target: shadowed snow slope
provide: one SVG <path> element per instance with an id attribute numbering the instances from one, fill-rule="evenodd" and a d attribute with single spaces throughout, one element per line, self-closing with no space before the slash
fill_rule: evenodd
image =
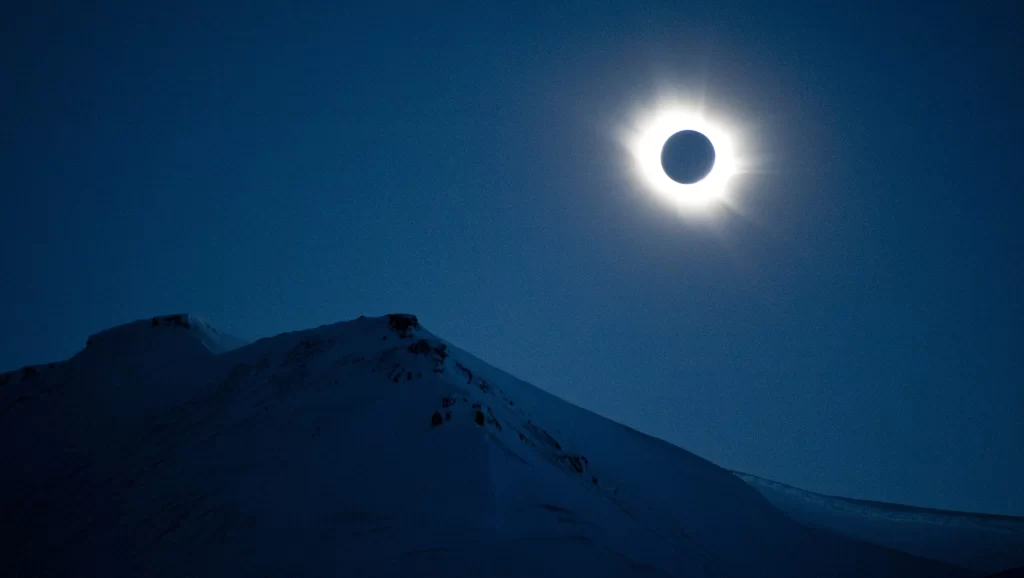
<path id="1" fill-rule="evenodd" d="M 191 316 L 173 316 L 131 324 L 95 335 L 84 351 L 65 363 L 1 375 L 0 538 L 5 546 L 4 566 L 16 576 L 733 576 L 977 576 L 976 572 L 805 527 L 789 518 L 736 476 L 688 452 L 567 403 L 490 366 L 424 330 L 412 315 L 361 319 L 273 337 L 242 346 Z"/>
<path id="2" fill-rule="evenodd" d="M 751 475 L 735 473 L 792 518 L 813 528 L 820 528 L 894 549 L 983 571 L 992 572 L 1024 565 L 1024 518 L 938 510 L 820 495 Z"/>

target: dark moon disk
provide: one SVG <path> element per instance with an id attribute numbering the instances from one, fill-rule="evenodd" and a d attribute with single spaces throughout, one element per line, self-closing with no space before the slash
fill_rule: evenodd
<path id="1" fill-rule="evenodd" d="M 710 140 L 702 133 L 692 130 L 683 130 L 672 135 L 664 144 L 661 155 L 661 163 L 666 174 L 674 181 L 684 184 L 693 184 L 705 178 L 711 171 L 715 162 L 715 149 Z"/>

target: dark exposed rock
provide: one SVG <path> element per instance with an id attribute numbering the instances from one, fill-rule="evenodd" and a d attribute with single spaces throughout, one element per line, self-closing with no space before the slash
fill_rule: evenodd
<path id="1" fill-rule="evenodd" d="M 471 384 L 473 380 L 473 375 L 472 371 L 467 368 L 456 360 L 456 367 L 467 376 L 467 384 Z"/>
<path id="2" fill-rule="evenodd" d="M 442 343 L 438 345 L 434 348 L 434 352 L 439 358 L 443 362 L 447 358 L 448 354 L 447 349 L 447 345 Z"/>
<path id="3" fill-rule="evenodd" d="M 561 450 L 562 448 L 558 441 L 553 438 L 548 432 L 532 423 L 533 422 L 528 420 L 526 427 L 533 435 L 543 443 L 557 450 Z"/>
<path id="4" fill-rule="evenodd" d="M 432 414 L 431 422 L 435 427 L 437 425 L 441 425 L 444 421 L 440 412 L 436 411 Z"/>
<path id="5" fill-rule="evenodd" d="M 475 415 L 475 422 L 479 425 L 484 425 L 485 421 L 485 416 L 483 412 L 478 410 Z"/>
<path id="6" fill-rule="evenodd" d="M 421 339 L 408 346 L 408 351 L 416 355 L 427 354 L 431 352 L 433 348 L 431 346 L 425 339 Z"/>
<path id="7" fill-rule="evenodd" d="M 552 512 L 567 514 L 572 514 L 573 512 L 569 509 L 551 504 L 542 504 L 544 503 L 536 505 L 538 506 L 536 507 Z"/>
<path id="8" fill-rule="evenodd" d="M 565 454 L 557 457 L 557 459 L 565 463 L 574 471 L 578 473 L 581 473 L 588 467 L 589 463 L 586 457 L 584 456 L 569 454 Z"/>
<path id="9" fill-rule="evenodd" d="M 187 315 L 177 314 L 172 315 L 153 317 L 151 323 L 152 327 L 156 328 L 162 325 L 169 326 L 174 326 L 186 328 L 190 328 L 190 324 Z"/>
<path id="10" fill-rule="evenodd" d="M 488 409 L 487 421 L 493 425 L 500 431 L 503 429 L 501 422 L 494 417 Z"/>
<path id="11" fill-rule="evenodd" d="M 408 351 L 418 356 L 419 354 L 428 355 L 433 354 L 433 359 L 435 363 L 434 367 L 432 371 L 439 374 L 444 373 L 445 369 L 445 360 L 448 355 L 446 344 L 433 345 L 425 339 L 421 339 L 408 346 Z"/>
<path id="12" fill-rule="evenodd" d="M 420 327 L 417 316 L 409 314 L 389 314 L 388 319 L 389 327 L 394 331 L 402 338 L 406 338 L 411 337 L 412 331 Z"/>

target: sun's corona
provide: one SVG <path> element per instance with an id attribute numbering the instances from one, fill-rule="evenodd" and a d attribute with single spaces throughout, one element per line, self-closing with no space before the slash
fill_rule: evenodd
<path id="1" fill-rule="evenodd" d="M 660 110 L 647 118 L 634 133 L 629 147 L 634 158 L 635 167 L 639 177 L 659 195 L 684 208 L 706 208 L 713 204 L 727 200 L 727 188 L 729 180 L 738 172 L 733 140 L 729 134 L 718 125 L 703 116 L 676 109 Z M 692 184 L 685 184 L 675 181 L 666 173 L 662 163 L 662 151 L 667 140 L 681 131 L 695 131 L 701 133 L 710 140 L 714 148 L 714 165 L 706 177 Z"/>

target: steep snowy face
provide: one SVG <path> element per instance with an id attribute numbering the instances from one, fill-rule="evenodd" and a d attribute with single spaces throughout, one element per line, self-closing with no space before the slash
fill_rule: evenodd
<path id="1" fill-rule="evenodd" d="M 153 412 L 158 412 L 182 403 L 196 395 L 203 384 L 202 374 L 215 364 L 216 356 L 245 345 L 244 341 L 219 331 L 199 316 L 188 314 L 174 314 L 154 317 L 115 327 L 93 335 L 87 340 L 85 349 L 68 361 L 68 371 L 79 381 L 91 385 L 76 393 L 95 406 L 94 412 L 107 415 L 116 421 L 129 424 Z"/>
<path id="2" fill-rule="evenodd" d="M 154 317 L 118 326 L 93 335 L 87 339 L 85 348 L 68 361 L 32 366 L 0 374 L 0 417 L 24 404 L 33 409 L 11 413 L 15 418 L 34 414 L 35 410 L 52 411 L 59 408 L 71 408 L 90 417 L 129 421 L 139 418 L 146 410 L 159 410 L 179 404 L 196 394 L 193 386 L 201 381 L 190 377 L 212 366 L 217 355 L 245 345 L 245 341 L 219 331 L 200 317 L 186 313 Z"/>
<path id="3" fill-rule="evenodd" d="M 1 456 L 6 467 L 3 471 L 17 473 L 6 478 L 7 497 L 15 504 L 23 494 L 33 492 L 53 477 L 86 465 L 106 446 L 120 444 L 125 437 L 133 435 L 156 416 L 193 398 L 208 383 L 203 375 L 216 365 L 217 354 L 245 345 L 244 341 L 218 331 L 197 315 L 180 314 L 154 317 L 115 327 L 89 337 L 83 350 L 67 361 L 28 367 L 0 375 L 0 436 L 5 442 Z"/>
<path id="4" fill-rule="evenodd" d="M 823 529 L 846 536 L 924 557 L 990 573 L 1017 567 L 1024 567 L 1024 518 L 938 510 L 821 495 L 748 474 L 735 472 L 738 476 L 793 519 L 813 528 Z"/>
<path id="5" fill-rule="evenodd" d="M 681 449 L 580 409 L 494 368 L 426 331 L 412 315 L 389 315 L 279 335 L 217 355 L 181 345 L 186 363 L 172 364 L 161 354 L 124 361 L 113 344 L 135 342 L 107 335 L 67 364 L 55 388 L 105 392 L 106 399 L 120 397 L 119 415 L 142 416 L 101 437 L 88 424 L 68 423 L 80 443 L 68 465 L 37 469 L 14 492 L 0 487 L 0 539 L 11 546 L 14 572 L 43 575 L 170 576 L 189 575 L 530 576 L 971 576 L 970 572 L 822 532 L 811 532 L 791 520 L 731 473 Z M 45 430 L 54 427 L 43 401 L 15 404 L 0 424 L 2 435 L 48 441 L 20 443 L 23 451 L 0 450 L 0 470 L 22 472 L 27 449 L 44 456 L 59 455 L 69 434 L 47 439 Z M 129 394 L 152 389 L 160 402 Z M 98 357 L 88 351 L 94 346 L 111 349 Z M 132 325 L 124 335 L 143 330 Z"/>

